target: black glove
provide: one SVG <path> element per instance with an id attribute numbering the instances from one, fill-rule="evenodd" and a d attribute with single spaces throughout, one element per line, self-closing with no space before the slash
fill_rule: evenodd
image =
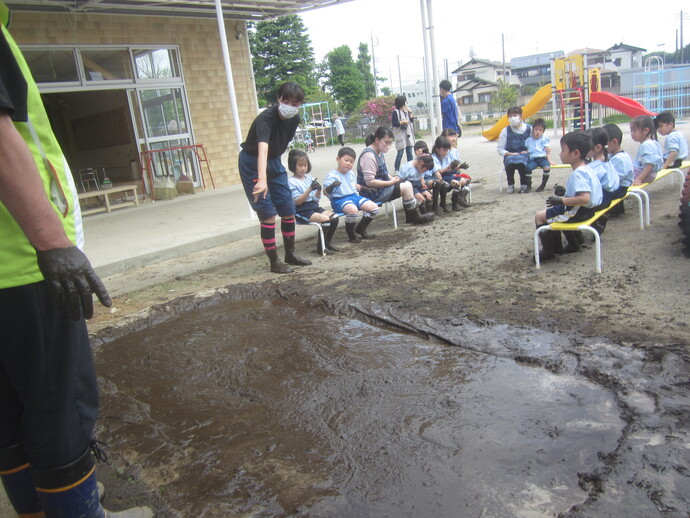
<path id="1" fill-rule="evenodd" d="M 558 196 L 564 196 L 565 194 L 565 189 L 564 187 L 557 184 L 554 187 L 554 194 Z"/>
<path id="2" fill-rule="evenodd" d="M 458 167 L 461 169 L 465 170 L 469 169 L 469 164 L 466 162 L 462 162 Z"/>
<path id="3" fill-rule="evenodd" d="M 333 190 L 340 186 L 341 184 L 342 183 L 338 180 L 333 181 L 328 187 L 325 188 L 325 192 L 329 195 L 332 194 Z"/>
<path id="4" fill-rule="evenodd" d="M 545 204 L 549 207 L 557 206 L 563 204 L 563 197 L 555 195 L 550 195 L 547 199 Z"/>
<path id="5" fill-rule="evenodd" d="M 461 165 L 460 161 L 456 159 L 457 160 L 453 160 L 449 165 L 449 166 L 451 170 L 455 170 Z"/>
<path id="6" fill-rule="evenodd" d="M 315 180 L 311 183 L 310 190 L 312 191 L 316 190 L 321 189 L 321 186 L 317 180 Z"/>
<path id="7" fill-rule="evenodd" d="M 93 317 L 93 305 L 92 294 L 95 293 L 102 304 L 107 307 L 113 305 L 110 296 L 85 255 L 75 246 L 65 248 L 57 248 L 44 251 L 37 251 L 37 260 L 39 268 L 48 286 L 54 305 L 59 309 L 65 309 L 72 320 L 79 320 L 82 316 L 87 319 Z"/>

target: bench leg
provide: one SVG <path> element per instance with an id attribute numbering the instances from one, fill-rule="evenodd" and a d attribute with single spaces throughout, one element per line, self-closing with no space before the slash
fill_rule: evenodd
<path id="1" fill-rule="evenodd" d="M 641 195 L 636 192 L 631 191 L 627 195 L 633 197 L 637 200 L 639 217 L 640 229 L 644 230 L 645 226 L 644 217 L 644 204 Z M 623 201 L 619 202 L 623 204 Z"/>
<path id="2" fill-rule="evenodd" d="M 602 273 L 601 242 L 599 233 L 592 227 L 588 225 L 582 225 L 577 229 L 588 231 L 593 235 L 595 243 L 595 267 L 597 273 Z"/>
<path id="3" fill-rule="evenodd" d="M 536 269 L 540 269 L 540 232 L 550 231 L 551 229 L 550 225 L 544 225 L 539 227 L 535 230 L 534 237 L 535 261 L 535 265 Z"/>

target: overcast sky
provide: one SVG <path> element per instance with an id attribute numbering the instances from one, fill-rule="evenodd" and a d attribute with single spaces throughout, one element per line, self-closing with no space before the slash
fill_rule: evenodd
<path id="1" fill-rule="evenodd" d="M 690 44 L 690 2 L 677 0 L 628 2 L 624 0 L 602 1 L 591 0 L 552 2 L 457 0 L 432 0 L 438 66 L 442 72 L 447 58 L 450 71 L 469 59 L 471 48 L 477 58 L 502 61 L 501 35 L 504 33 L 506 62 L 515 57 L 559 50 L 567 52 L 584 47 L 605 49 L 621 42 L 646 49 L 650 52 L 656 50 L 675 51 L 677 32 L 680 39 L 680 13 L 683 8 L 683 41 Z M 419 0 L 353 0 L 343 4 L 316 10 L 302 14 L 318 61 L 330 50 L 341 45 L 349 45 L 355 58 L 359 42 L 368 42 L 371 53 L 372 33 L 378 76 L 392 77 L 396 90 L 401 77 L 403 84 L 423 78 L 422 63 L 424 52 Z"/>

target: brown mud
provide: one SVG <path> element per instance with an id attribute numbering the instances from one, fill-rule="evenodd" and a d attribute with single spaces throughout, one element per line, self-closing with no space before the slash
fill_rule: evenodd
<path id="1" fill-rule="evenodd" d="M 394 232 L 383 217 L 372 226 L 378 238 L 345 249 L 285 277 L 269 274 L 264 256 L 175 279 L 115 298 L 116 313 L 101 310 L 91 324 L 103 397 L 98 436 L 110 444 L 112 461 L 102 472 L 115 475 L 110 492 L 114 502 L 149 501 L 159 516 L 554 516 L 687 517 L 690 510 L 689 433 L 690 341 L 689 318 L 690 263 L 680 256 L 676 187 L 662 186 L 654 193 L 655 217 L 653 228 L 637 231 L 633 205 L 626 216 L 611 221 L 604 236 L 604 274 L 593 273 L 593 245 L 535 270 L 532 260 L 532 232 L 528 221 L 504 221 L 500 215 L 535 211 L 543 205 L 543 196 L 475 192 L 475 205 L 424 227 L 403 226 Z M 161 275 L 161 264 L 133 275 Z"/>

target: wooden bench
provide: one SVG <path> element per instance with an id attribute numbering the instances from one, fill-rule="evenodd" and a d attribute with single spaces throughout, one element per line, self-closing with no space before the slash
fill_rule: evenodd
<path id="1" fill-rule="evenodd" d="M 640 229 L 644 231 L 645 225 L 643 214 L 644 212 L 644 204 L 639 193 L 633 190 L 629 190 L 624 197 L 613 200 L 607 208 L 598 211 L 591 217 L 585 221 L 573 223 L 551 223 L 540 227 L 536 229 L 534 235 L 535 257 L 535 265 L 538 270 L 540 267 L 539 236 L 543 232 L 551 230 L 558 231 L 587 231 L 593 235 L 595 243 L 595 268 L 597 273 L 602 273 L 601 248 L 601 239 L 598 231 L 590 225 L 626 198 L 630 196 L 634 197 L 638 201 L 638 206 Z"/>
<path id="2" fill-rule="evenodd" d="M 110 189 L 90 191 L 79 193 L 78 197 L 80 201 L 95 198 L 101 199 L 105 204 L 96 208 L 82 209 L 82 215 L 87 215 L 95 213 L 104 212 L 110 213 L 113 209 L 122 208 L 130 206 L 139 206 L 137 188 L 135 184 L 115 186 Z M 126 200 L 128 191 L 133 193 L 133 201 L 125 201 L 122 203 L 111 205 L 110 195 L 119 194 Z"/>

